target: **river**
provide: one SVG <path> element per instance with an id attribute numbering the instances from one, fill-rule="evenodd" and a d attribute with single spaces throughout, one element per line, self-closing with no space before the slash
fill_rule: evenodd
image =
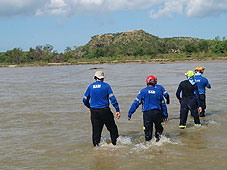
<path id="1" fill-rule="evenodd" d="M 0 169 L 45 169 L 105 170 L 111 170 L 128 169 L 132 170 L 165 169 L 171 170 L 182 169 L 211 169 L 224 170 L 227 166 L 227 85 L 227 62 L 213 63 L 194 63 L 152 64 L 77 65 L 73 66 L 33 67 L 9 68 L 0 68 Z M 116 146 L 111 145 L 108 131 L 104 127 L 102 135 L 102 143 L 100 147 L 93 148 L 91 138 L 91 127 L 89 110 L 82 103 L 83 95 L 89 84 L 93 82 L 94 67 L 101 67 L 105 74 L 105 81 L 110 84 L 119 103 L 121 111 L 121 118 L 116 121 L 120 135 Z M 164 132 L 160 142 L 156 143 L 154 139 L 148 143 L 144 143 L 141 106 L 134 114 L 131 121 L 127 121 L 127 113 L 135 97 L 141 88 L 145 87 L 145 78 L 152 73 L 158 77 L 158 83 L 164 86 L 170 95 L 171 102 L 168 106 L 169 122 L 164 125 Z M 189 116 L 186 130 L 178 129 L 179 119 L 179 104 L 175 94 L 178 84 L 185 79 L 184 73 L 189 70 L 193 70 L 197 66 L 205 66 L 204 76 L 208 78 L 213 89 L 207 89 L 207 116 L 202 121 L 202 127 L 194 127 L 193 119 Z"/>

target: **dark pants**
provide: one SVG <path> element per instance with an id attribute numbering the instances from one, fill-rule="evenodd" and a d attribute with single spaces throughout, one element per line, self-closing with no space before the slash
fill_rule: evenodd
<path id="1" fill-rule="evenodd" d="M 94 109 L 96 108 L 91 108 L 91 114 L 92 132 L 92 136 L 93 144 L 94 146 L 98 146 L 100 142 L 101 138 L 101 135 L 104 124 L 107 128 L 107 129 L 110 133 L 111 140 L 113 145 L 116 145 L 116 141 L 119 135 L 118 136 L 118 131 L 117 127 L 115 123 L 113 114 L 110 109 L 111 108 L 104 108 L 98 109 L 100 108 Z"/>
<path id="2" fill-rule="evenodd" d="M 202 108 L 202 112 L 200 113 L 200 117 L 204 117 L 205 116 L 206 102 L 206 98 L 205 94 L 201 94 L 199 95 L 200 97 L 200 103 Z"/>
<path id="3" fill-rule="evenodd" d="M 186 125 L 186 123 L 188 115 L 188 111 L 190 110 L 191 114 L 192 115 L 194 119 L 194 123 L 196 124 L 200 124 L 200 121 L 198 113 L 198 106 L 196 100 L 193 98 L 183 98 L 181 101 L 180 116 L 180 125 Z"/>
<path id="4" fill-rule="evenodd" d="M 157 142 L 160 138 L 163 131 L 163 128 L 161 124 L 162 122 L 163 117 L 162 116 L 161 112 L 158 110 L 150 110 L 148 111 L 144 111 L 143 114 L 144 127 L 145 129 L 144 128 L 145 135 L 145 139 L 146 141 L 150 141 L 152 139 L 153 127 L 153 122 L 155 125 L 155 136 L 157 140 Z"/>

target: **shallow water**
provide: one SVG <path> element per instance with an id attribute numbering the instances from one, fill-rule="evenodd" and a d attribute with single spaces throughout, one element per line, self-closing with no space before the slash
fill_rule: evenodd
<path id="1" fill-rule="evenodd" d="M 107 169 L 111 170 L 120 169 L 128 169 L 132 170 L 145 169 L 226 169 L 227 151 L 227 94 L 226 90 L 227 86 L 227 63 L 178 63 L 176 64 L 132 64 L 68 66 L 46 67 L 6 68 L 0 68 L 0 169 L 61 169 L 96 170 Z M 93 82 L 93 75 L 96 70 L 89 70 L 94 67 L 103 67 L 106 77 L 105 81 L 110 84 L 119 103 L 121 111 L 121 119 L 116 121 L 119 129 L 120 136 L 116 147 L 112 146 L 108 132 L 105 127 L 102 134 L 102 142 L 101 147 L 93 148 L 91 140 L 91 127 L 89 110 L 82 103 L 82 98 L 85 91 L 89 84 Z M 127 113 L 133 100 L 141 88 L 145 87 L 145 79 L 150 74 L 155 74 L 158 78 L 158 83 L 163 85 L 169 93 L 171 98 L 171 103 L 168 107 L 169 117 L 170 121 L 164 125 L 164 133 L 160 142 L 156 143 L 154 139 L 148 143 L 144 143 L 144 136 L 142 128 L 142 117 L 141 108 L 137 109 L 133 116 L 131 121 L 127 121 Z M 202 122 L 202 127 L 194 127 L 192 118 L 188 116 L 187 128 L 183 130 L 178 129 L 179 119 L 179 104 L 175 96 L 176 89 L 180 81 L 184 79 L 184 72 L 199 65 L 206 67 L 204 76 L 208 78 L 212 86 L 212 89 L 207 90 L 207 116 Z"/>

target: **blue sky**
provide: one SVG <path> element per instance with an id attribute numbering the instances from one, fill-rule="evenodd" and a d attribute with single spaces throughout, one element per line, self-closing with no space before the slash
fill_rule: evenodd
<path id="1" fill-rule="evenodd" d="M 92 36 L 99 34 L 123 32 L 129 30 L 133 30 L 142 29 L 147 32 L 161 38 L 168 37 L 175 37 L 182 36 L 207 39 L 213 39 L 217 36 L 227 36 L 227 0 L 38 0 L 0 0 L 0 51 L 6 51 L 15 48 L 20 48 L 27 51 L 30 47 L 34 48 L 38 45 L 50 44 L 59 52 L 63 52 L 66 47 L 80 46 L 85 44 L 90 40 Z"/>

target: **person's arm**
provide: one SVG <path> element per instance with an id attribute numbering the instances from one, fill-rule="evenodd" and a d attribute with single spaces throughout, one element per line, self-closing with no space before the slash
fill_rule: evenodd
<path id="1" fill-rule="evenodd" d="M 180 94 L 181 94 L 182 88 L 182 83 L 180 83 L 177 90 L 176 95 L 176 96 L 180 103 L 181 99 Z"/>
<path id="2" fill-rule="evenodd" d="M 168 92 L 167 92 L 163 86 L 161 86 L 163 96 L 165 97 L 167 105 L 168 104 L 170 104 L 170 100 Z"/>
<path id="3" fill-rule="evenodd" d="M 114 107 L 116 111 L 115 117 L 118 119 L 120 118 L 120 111 L 118 103 L 115 96 L 114 95 L 112 90 L 110 86 L 108 86 L 108 92 L 109 98 L 111 102 L 111 103 Z"/>
<path id="4" fill-rule="evenodd" d="M 198 109 L 198 113 L 199 115 L 202 110 L 201 104 L 199 103 L 201 103 L 200 100 L 199 93 L 197 85 L 196 84 L 195 93 L 197 102 L 199 107 Z"/>
<path id="5" fill-rule="evenodd" d="M 128 115 L 128 120 L 130 120 L 132 115 L 136 110 L 139 106 L 141 103 L 142 105 L 142 99 L 143 95 L 141 91 L 139 93 L 133 102 L 129 110 Z"/>
<path id="6" fill-rule="evenodd" d="M 111 102 L 111 103 L 114 107 L 116 111 L 116 112 L 120 112 L 119 106 L 115 96 L 114 95 L 112 90 L 110 86 L 108 88 L 108 92 L 109 98 Z"/>
<path id="7" fill-rule="evenodd" d="M 170 98 L 168 93 L 167 91 L 164 97 L 166 98 L 166 103 L 169 104 L 170 104 Z"/>
<path id="8" fill-rule="evenodd" d="M 168 114 L 167 109 L 163 96 L 162 95 L 160 96 L 161 108 L 162 112 L 166 121 L 168 121 Z"/>
<path id="9" fill-rule="evenodd" d="M 86 91 L 83 98 L 83 102 L 86 107 L 90 108 L 90 102 L 89 104 L 90 96 L 90 86 L 89 86 Z"/>
<path id="10" fill-rule="evenodd" d="M 210 83 L 209 83 L 208 79 L 206 79 L 206 83 L 205 86 L 210 89 L 211 87 Z"/>
<path id="11" fill-rule="evenodd" d="M 197 84 L 195 87 L 195 90 L 194 94 L 196 95 L 196 99 L 199 107 L 201 107 L 201 106 L 200 102 L 201 104 L 200 100 L 198 88 Z"/>

